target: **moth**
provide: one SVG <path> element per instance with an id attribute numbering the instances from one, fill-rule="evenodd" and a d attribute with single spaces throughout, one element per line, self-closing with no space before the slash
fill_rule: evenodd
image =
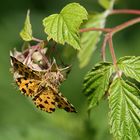
<path id="1" fill-rule="evenodd" d="M 65 79 L 63 75 L 59 69 L 55 61 L 52 64 L 47 70 L 43 71 L 44 70 L 40 71 L 34 70 L 32 69 L 15 58 L 16 57 L 11 56 L 12 67 L 13 69 L 13 74 L 17 73 L 16 74 L 16 77 L 14 74 L 14 79 L 19 88 L 19 89 L 24 95 L 29 96 L 37 107 L 42 110 L 46 112 L 50 113 L 54 112 L 56 108 L 64 109 L 65 111 L 70 112 L 76 112 L 76 111 L 73 105 L 63 96 L 59 90 L 59 87 L 60 85 L 64 80 Z"/>

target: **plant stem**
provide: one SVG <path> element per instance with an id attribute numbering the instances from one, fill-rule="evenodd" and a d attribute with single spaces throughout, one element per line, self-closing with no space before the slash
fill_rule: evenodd
<path id="1" fill-rule="evenodd" d="M 108 34 L 108 40 L 110 51 L 112 57 L 113 63 L 115 67 L 116 69 L 117 67 L 117 60 L 115 54 L 115 52 L 113 46 L 112 38 L 112 34 Z"/>
<path id="2" fill-rule="evenodd" d="M 110 31 L 114 34 L 117 32 L 126 28 L 139 22 L 140 22 L 140 17 L 133 19 L 128 21 L 113 28 L 112 27 L 112 31 Z"/>
<path id="3" fill-rule="evenodd" d="M 112 56 L 113 64 L 115 68 L 116 72 L 119 78 L 120 76 L 121 78 L 122 72 L 121 74 L 117 65 L 117 61 L 114 49 L 113 44 L 112 38 L 112 34 L 109 33 L 108 36 L 108 41 L 111 55 Z"/>
<path id="4" fill-rule="evenodd" d="M 123 23 L 113 28 L 89 28 L 81 29 L 80 32 L 83 33 L 81 32 L 96 31 L 100 31 L 105 32 L 107 33 L 104 39 L 103 44 L 101 50 L 101 56 L 103 61 L 107 60 L 106 59 L 105 52 L 106 45 L 108 41 L 109 42 L 110 50 L 112 56 L 113 62 L 115 67 L 117 68 L 116 64 L 117 62 L 113 47 L 112 38 L 113 35 L 118 32 L 124 29 L 137 23 L 140 22 L 140 17 L 138 17 Z M 117 15 L 117 11 L 119 13 L 123 12 L 126 13 L 130 14 L 128 13 L 140 14 L 140 10 L 117 10 L 115 11 L 114 9 L 112 13 L 116 13 Z"/>
<path id="5" fill-rule="evenodd" d="M 41 42 L 43 42 L 43 40 L 33 37 L 32 40 L 40 43 Z"/>
<path id="6" fill-rule="evenodd" d="M 140 15 L 140 10 L 126 9 L 121 9 L 117 10 L 112 10 L 112 13 L 111 11 L 110 15 L 117 14 L 131 14 Z"/>
<path id="7" fill-rule="evenodd" d="M 103 43 L 102 50 L 103 62 L 105 59 L 105 49 L 107 41 L 109 42 L 110 51 L 112 56 L 113 63 L 117 71 L 118 67 L 117 69 L 117 61 L 114 50 L 112 40 L 112 36 L 116 33 L 124 29 L 137 23 L 140 22 L 140 17 L 137 18 L 133 19 L 123 23 L 124 24 L 121 24 L 111 29 L 111 30 L 106 36 Z M 108 37 L 109 35 L 109 39 Z"/>
<path id="8" fill-rule="evenodd" d="M 124 29 L 137 23 L 140 22 L 140 17 L 133 19 L 123 23 L 124 24 L 121 24 L 113 28 L 93 28 L 95 27 L 91 28 L 86 28 L 80 29 L 81 34 L 82 33 L 84 32 L 95 31 L 100 31 L 108 33 L 111 32 L 113 34 L 114 34 L 119 31 Z"/>
<path id="9" fill-rule="evenodd" d="M 80 33 L 92 31 L 96 31 L 109 32 L 111 31 L 111 28 L 97 28 L 91 27 L 93 28 L 86 28 L 80 29 Z"/>
<path id="10" fill-rule="evenodd" d="M 106 55 L 105 50 L 108 39 L 108 36 L 105 36 L 101 49 L 101 57 L 104 62 L 106 61 Z"/>

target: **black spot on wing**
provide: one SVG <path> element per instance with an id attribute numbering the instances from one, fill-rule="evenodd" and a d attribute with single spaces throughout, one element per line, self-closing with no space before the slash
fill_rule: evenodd
<path id="1" fill-rule="evenodd" d="M 25 72 L 24 71 L 24 76 L 27 77 L 29 77 L 29 73 Z"/>
<path id="2" fill-rule="evenodd" d="M 55 105 L 55 102 L 51 102 L 51 104 Z"/>
<path id="3" fill-rule="evenodd" d="M 27 80 L 27 77 L 23 77 L 24 80 Z"/>
<path id="4" fill-rule="evenodd" d="M 32 84 L 32 81 L 30 79 L 29 83 Z"/>
<path id="5" fill-rule="evenodd" d="M 29 93 L 31 94 L 35 92 L 31 89 L 29 89 Z"/>
<path id="6" fill-rule="evenodd" d="M 59 107 L 57 108 L 61 108 L 62 107 L 61 104 L 56 105 Z"/>
<path id="7" fill-rule="evenodd" d="M 26 93 L 26 90 L 23 88 L 20 90 L 24 93 Z"/>
<path id="8" fill-rule="evenodd" d="M 41 108 L 41 109 L 45 107 L 41 104 L 40 104 L 37 106 Z"/>
<path id="9" fill-rule="evenodd" d="M 17 83 L 21 83 L 21 78 L 17 78 L 16 81 Z"/>
<path id="10" fill-rule="evenodd" d="M 27 83 L 25 85 L 27 88 L 29 84 Z"/>
<path id="11" fill-rule="evenodd" d="M 42 100 L 39 96 L 38 99 L 41 103 L 42 101 Z"/>
<path id="12" fill-rule="evenodd" d="M 16 69 L 20 68 L 19 67 L 17 63 L 14 63 L 14 68 Z"/>
<path id="13" fill-rule="evenodd" d="M 48 101 L 46 100 L 43 102 L 46 104 L 48 104 Z"/>
<path id="14" fill-rule="evenodd" d="M 59 102 L 59 98 L 57 96 L 55 99 L 56 102 Z"/>
<path id="15" fill-rule="evenodd" d="M 63 108 L 68 112 L 70 112 L 70 108 L 68 107 Z"/>
<path id="16" fill-rule="evenodd" d="M 23 75 L 23 72 L 21 71 L 17 72 L 20 74 L 18 75 Z"/>
<path id="17" fill-rule="evenodd" d="M 55 110 L 55 108 L 50 108 L 50 109 L 53 113 Z"/>

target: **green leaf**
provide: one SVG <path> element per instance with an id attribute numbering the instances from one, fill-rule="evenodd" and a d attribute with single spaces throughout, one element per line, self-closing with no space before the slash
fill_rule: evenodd
<path id="1" fill-rule="evenodd" d="M 83 90 L 84 94 L 88 97 L 89 106 L 88 108 L 89 110 L 96 106 L 97 104 L 101 99 L 107 90 L 109 85 L 109 80 L 111 75 L 113 71 L 113 67 L 111 63 L 101 63 L 97 64 L 89 73 L 88 72 L 84 79 L 84 85 L 83 83 L 84 88 Z"/>
<path id="2" fill-rule="evenodd" d="M 25 41 L 31 41 L 32 39 L 32 27 L 30 21 L 30 12 L 28 9 L 27 15 L 25 21 L 24 26 L 20 33 L 21 38 Z"/>
<path id="3" fill-rule="evenodd" d="M 83 21 L 83 20 L 87 19 L 87 16 L 88 14 L 84 7 L 77 3 L 71 3 L 66 6 L 61 10 L 60 14 L 54 14 L 48 17 L 47 17 L 43 20 L 43 24 L 45 28 L 45 33 L 48 34 L 48 38 L 49 40 L 52 39 L 61 44 L 63 44 L 67 43 L 72 46 L 76 49 L 80 49 L 80 45 L 79 28 L 80 26 Z"/>
<path id="4" fill-rule="evenodd" d="M 102 32 L 96 31 L 92 31 L 90 32 L 86 32 L 82 33 L 81 40 L 82 48 L 78 54 L 78 58 L 80 63 L 80 66 L 81 68 L 87 65 L 93 53 L 96 49 L 96 46 L 100 39 L 101 33 Z M 84 28 L 93 28 L 91 27 L 98 28 L 104 28 L 106 19 L 107 16 L 109 15 L 112 8 L 115 0 L 102 0 L 100 1 L 105 7 L 106 5 L 105 12 L 93 15 L 91 15 L 89 16 L 89 20 L 87 21 L 83 27 Z"/>
<path id="5" fill-rule="evenodd" d="M 87 65 L 92 55 L 96 48 L 96 44 L 99 42 L 100 38 L 101 32 L 97 31 L 89 31 L 91 32 L 86 32 L 82 33 L 81 40 L 81 45 L 82 43 L 81 47 L 82 45 L 80 52 L 78 53 L 78 57 L 80 64 L 80 66 L 81 68 Z M 101 14 L 90 15 L 89 18 L 89 19 L 83 27 L 84 28 L 89 28 L 93 27 L 98 28 L 103 28 L 105 24 L 106 14 L 107 13 L 103 13 Z"/>
<path id="6" fill-rule="evenodd" d="M 120 70 L 122 70 L 123 73 L 128 77 L 134 78 L 135 79 L 140 82 L 140 56 L 137 57 L 133 56 L 126 56 L 124 57 L 119 59 L 117 63 L 118 63 L 118 66 Z"/>
<path id="7" fill-rule="evenodd" d="M 140 137 L 140 90 L 134 85 L 130 83 L 126 82 L 122 79 L 117 78 L 117 79 L 113 81 L 109 90 L 109 95 L 110 93 L 109 99 L 109 103 L 110 111 L 109 115 L 110 117 L 111 133 L 113 133 L 115 139 L 118 140 L 138 140 Z"/>
<path id="8" fill-rule="evenodd" d="M 115 0 L 98 0 L 99 4 L 105 9 L 112 9 L 112 8 L 114 4 Z"/>

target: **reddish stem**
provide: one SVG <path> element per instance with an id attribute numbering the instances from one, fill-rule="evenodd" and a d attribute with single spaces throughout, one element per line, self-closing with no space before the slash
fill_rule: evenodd
<path id="1" fill-rule="evenodd" d="M 123 23 L 124 24 L 121 24 L 113 28 L 93 28 L 95 27 L 90 28 L 80 29 L 80 31 L 78 32 L 84 33 L 82 32 L 97 31 L 101 31 L 107 33 L 104 39 L 102 47 L 102 58 L 104 62 L 105 60 L 105 50 L 107 42 L 109 43 L 110 52 L 112 57 L 113 63 L 117 71 L 118 71 L 117 65 L 117 61 L 114 50 L 113 46 L 112 37 L 113 35 L 119 31 L 124 29 L 130 26 L 139 22 L 140 22 L 140 17 L 133 19 Z M 125 9 L 122 9 L 118 10 L 112 10 L 110 14 L 110 15 L 117 14 L 131 14 L 140 15 L 140 10 L 133 10 Z M 42 42 L 43 40 L 38 39 L 34 38 L 33 39 L 33 40 L 38 42 Z"/>
<path id="2" fill-rule="evenodd" d="M 93 28 L 86 28 L 80 29 L 80 31 L 81 33 L 86 32 L 92 31 L 96 31 L 109 32 L 111 31 L 111 28 L 97 28 L 91 27 Z"/>
<path id="3" fill-rule="evenodd" d="M 115 33 L 128 27 L 139 22 L 140 22 L 140 17 L 133 19 L 128 21 L 113 28 L 93 28 L 95 27 L 91 28 L 86 28 L 80 29 L 80 30 L 81 33 L 85 32 L 94 31 L 100 31 L 109 33 L 110 31 L 112 34 L 116 34 Z"/>
<path id="4" fill-rule="evenodd" d="M 112 35 L 110 32 L 108 35 L 108 41 L 111 55 L 112 56 L 113 64 L 115 68 L 116 72 L 119 78 L 120 76 L 121 78 L 121 76 L 122 72 L 121 74 L 117 65 L 117 59 L 116 58 L 114 49 L 112 39 Z"/>
<path id="5" fill-rule="evenodd" d="M 110 15 L 115 14 L 131 14 L 140 15 L 140 10 L 134 10 L 124 9 L 120 9 L 118 10 L 112 10 L 112 13 L 111 11 Z"/>
<path id="6" fill-rule="evenodd" d="M 105 50 L 108 39 L 108 36 L 105 36 L 101 49 L 101 57 L 104 62 L 106 61 L 106 55 Z"/>
<path id="7" fill-rule="evenodd" d="M 140 17 L 133 19 L 128 21 L 113 28 L 111 32 L 114 34 L 119 31 L 124 29 L 130 26 L 139 22 L 140 22 Z"/>
<path id="8" fill-rule="evenodd" d="M 108 34 L 108 40 L 110 51 L 112 57 L 113 63 L 115 67 L 116 69 L 117 67 L 117 61 L 114 50 L 113 45 L 112 38 L 112 34 Z"/>
<path id="9" fill-rule="evenodd" d="M 100 31 L 107 32 L 107 34 L 105 38 L 104 37 L 104 41 L 102 47 L 102 51 L 101 49 L 102 55 L 101 53 L 103 61 L 105 61 L 105 56 L 106 58 L 105 54 L 105 50 L 107 42 L 109 42 L 110 49 L 113 61 L 114 64 L 117 69 L 116 62 L 117 62 L 113 47 L 112 38 L 113 35 L 119 31 L 124 29 L 139 22 L 140 22 L 140 17 L 133 19 L 126 22 L 115 27 L 111 29 L 112 28 L 93 28 L 81 29 L 80 32 L 96 31 Z"/>

